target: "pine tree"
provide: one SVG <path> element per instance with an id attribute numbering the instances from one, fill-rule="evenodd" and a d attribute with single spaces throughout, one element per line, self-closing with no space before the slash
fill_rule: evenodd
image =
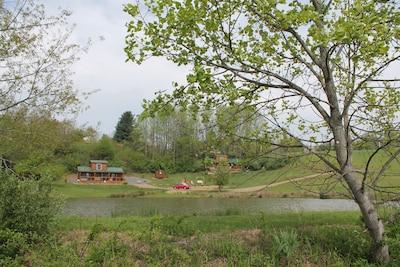
<path id="1" fill-rule="evenodd" d="M 118 142 L 127 141 L 132 141 L 132 137 L 131 137 L 133 129 L 134 118 L 131 112 L 129 111 L 125 111 L 121 116 L 118 123 L 117 124 L 115 133 L 113 139 Z"/>

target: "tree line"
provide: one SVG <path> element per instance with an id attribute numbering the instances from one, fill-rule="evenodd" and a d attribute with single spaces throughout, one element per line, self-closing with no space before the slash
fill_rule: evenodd
<path id="1" fill-rule="evenodd" d="M 59 121 L 46 114 L 29 112 L 26 108 L 14 111 L 0 117 L 0 126 L 3 131 L 3 141 L 0 146 L 2 165 L 4 169 L 8 169 L 22 176 L 39 176 L 44 173 L 50 172 L 58 177 L 68 173 L 75 173 L 77 165 L 86 166 L 91 159 L 109 160 L 109 166 L 122 166 L 126 172 L 137 173 L 154 172 L 161 168 L 171 173 L 180 172 L 196 172 L 205 170 L 206 158 L 213 158 L 219 154 L 225 154 L 231 157 L 239 159 L 241 164 L 248 169 L 253 170 L 278 168 L 291 161 L 283 149 L 276 149 L 274 153 L 269 153 L 271 147 L 259 141 L 245 140 L 247 134 L 250 139 L 250 132 L 260 128 L 255 128 L 258 123 L 261 128 L 262 120 L 261 116 L 253 120 L 247 119 L 244 110 L 235 123 L 230 119 L 231 129 L 227 132 L 227 123 L 220 124 L 225 118 L 216 117 L 215 123 L 203 122 L 197 118 L 192 117 L 189 113 L 173 110 L 167 114 L 151 117 L 147 117 L 142 114 L 134 116 L 130 111 L 123 113 L 116 125 L 113 137 L 99 134 L 93 127 L 77 128 L 72 120 Z M 225 116 L 229 111 L 223 110 L 218 111 Z M 281 139 L 282 143 L 289 141 Z"/>
<path id="2" fill-rule="evenodd" d="M 139 172 L 152 172 L 161 169 L 171 172 L 196 172 L 205 170 L 206 158 L 213 158 L 220 153 L 238 159 L 245 169 L 258 170 L 262 168 L 272 169 L 281 167 L 289 162 L 290 158 L 284 150 L 276 148 L 272 154 L 271 145 L 255 140 L 251 140 L 252 132 L 260 129 L 264 123 L 261 114 L 257 115 L 249 106 L 247 110 L 239 110 L 243 107 L 221 107 L 213 116 L 213 122 L 206 122 L 197 117 L 193 117 L 189 112 L 181 111 L 170 108 L 168 112 L 150 117 L 145 114 L 134 116 L 128 111 L 122 114 L 116 128 L 113 140 L 121 144 L 117 147 L 119 158 L 125 163 L 128 170 Z M 227 115 L 230 113 L 236 113 L 236 120 Z M 288 142 L 283 138 L 278 142 Z"/>
<path id="3" fill-rule="evenodd" d="M 43 7 L 32 0 L 9 2 L 6 8 L 0 3 L 0 130 L 3 138 L 0 144 L 0 156 L 2 172 L 9 180 L 2 178 L 2 188 L 18 188 L 25 184 L 28 189 L 20 192 L 35 199 L 42 193 L 30 195 L 29 178 L 56 178 L 62 173 L 75 171 L 77 165 L 85 165 L 89 159 L 104 159 L 110 161 L 110 165 L 123 166 L 128 171 L 153 171 L 161 167 L 172 172 L 200 170 L 204 156 L 220 153 L 254 161 L 244 162 L 249 166 L 255 162 L 254 169 L 268 166 L 266 159 L 289 159 L 306 151 L 317 157 L 344 187 L 359 206 L 363 221 L 371 238 L 371 260 L 385 264 L 391 262 L 389 248 L 385 240 L 385 224 L 395 222 L 399 215 L 394 213 L 393 220 L 384 223 L 376 202 L 379 193 L 385 194 L 388 200 L 398 199 L 397 187 L 382 187 L 381 183 L 391 163 L 398 161 L 400 94 L 395 69 L 400 59 L 399 34 L 400 17 L 398 4 L 391 1 L 360 0 L 260 1 L 202 1 L 147 0 L 125 6 L 124 11 L 132 18 L 127 24 L 126 53 L 129 60 L 139 64 L 151 56 L 163 56 L 178 65 L 188 65 L 192 67 L 185 84 L 176 84 L 172 94 L 159 93 L 156 98 L 144 103 L 145 110 L 139 117 L 124 113 L 118 123 L 114 137 L 101 136 L 92 128 L 77 129 L 72 121 L 55 119 L 60 115 L 75 114 L 83 107 L 85 98 L 75 90 L 71 77 L 71 67 L 91 44 L 81 46 L 67 42 L 73 30 L 67 23 L 71 12 L 61 11 L 57 16 L 47 16 Z M 355 169 L 353 162 L 353 150 L 362 147 L 374 148 L 362 170 Z M 370 169 L 369 163 L 381 150 L 390 155 L 378 171 Z M 18 214 L 18 206 L 1 206 L 1 215 Z M 43 199 L 49 199 L 48 185 L 36 187 L 43 190 Z M 7 190 L 2 204 L 13 198 L 13 189 Z M 21 231 L 12 228 L 9 223 L 0 230 Z M 6 239 L 9 232 L 1 232 Z M 126 124 L 126 117 L 133 121 Z"/>

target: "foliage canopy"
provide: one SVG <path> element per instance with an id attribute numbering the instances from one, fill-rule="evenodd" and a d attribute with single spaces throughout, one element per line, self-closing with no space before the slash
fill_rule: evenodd
<path id="1" fill-rule="evenodd" d="M 161 92 L 154 101 L 145 101 L 145 106 L 150 113 L 158 111 L 168 102 L 196 112 L 218 108 L 222 105 L 254 105 L 265 117 L 268 122 L 254 131 L 254 139 L 270 143 L 279 143 L 282 134 L 296 138 L 304 148 L 318 157 L 336 174 L 332 179 L 343 180 L 350 196 L 357 202 L 373 241 L 373 256 L 376 260 L 386 262 L 390 260 L 387 247 L 384 243 L 384 226 L 373 203 L 371 192 L 378 189 L 379 182 L 383 177 L 387 164 L 376 174 L 370 172 L 368 163 L 360 176 L 352 165 L 352 157 L 355 141 L 376 141 L 376 151 L 384 150 L 391 155 L 389 162 L 395 160 L 400 151 L 398 147 L 399 126 L 397 118 L 399 111 L 400 95 L 395 70 L 400 60 L 400 17 L 398 5 L 389 1 L 360 0 L 260 1 L 223 0 L 219 1 L 197 0 L 180 1 L 168 0 L 148 0 L 142 5 L 127 4 L 124 10 L 133 17 L 129 24 L 125 50 L 129 59 L 139 64 L 149 56 L 163 56 L 179 65 L 192 65 L 193 69 L 187 76 L 187 84 L 181 85 L 176 84 L 172 94 Z M 312 148 L 319 144 L 328 144 L 335 154 L 320 153 Z"/>
<path id="2" fill-rule="evenodd" d="M 62 10 L 57 16 L 46 16 L 44 6 L 37 4 L 31 0 L 27 1 L 18 1 L 14 4 L 7 5 L 8 8 L 0 7 L 0 32 L 1 36 L 0 49 L 0 91 L 2 98 L 0 105 L 0 110 L 2 114 L 12 109 L 23 107 L 28 107 L 32 110 L 39 110 L 43 112 L 49 112 L 53 115 L 59 112 L 76 112 L 82 103 L 73 87 L 71 65 L 79 59 L 78 55 L 86 49 L 74 44 L 70 43 L 69 38 L 74 28 L 68 28 L 67 19 L 71 13 Z"/>
<path id="3" fill-rule="evenodd" d="M 12 168 L 17 161 L 24 160 L 17 166 L 21 173 L 37 175 L 46 168 L 35 168 L 49 160 L 49 155 L 54 151 L 59 154 L 66 154 L 63 150 L 66 140 L 61 138 L 72 132 L 71 121 L 58 122 L 59 115 L 74 115 L 81 110 L 83 104 L 82 100 L 92 92 L 80 95 L 74 87 L 72 79 L 72 65 L 79 60 L 79 55 L 85 52 L 90 45 L 90 41 L 83 47 L 71 42 L 70 37 L 74 28 L 68 24 L 69 11 L 61 10 L 54 16 L 47 15 L 44 6 L 32 0 L 24 0 L 22 1 L 0 1 L 0 93 L 0 130 L 4 139 L 0 147 L 0 156 L 4 167 Z M 30 151 L 35 151 L 33 155 L 29 155 Z"/>

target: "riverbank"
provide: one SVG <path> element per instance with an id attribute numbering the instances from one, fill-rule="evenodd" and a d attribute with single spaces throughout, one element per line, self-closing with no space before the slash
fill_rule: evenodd
<path id="1" fill-rule="evenodd" d="M 379 266 L 368 262 L 369 256 L 369 237 L 360 224 L 358 212 L 326 212 L 252 213 L 248 212 L 233 214 L 228 211 L 224 214 L 209 216 L 194 215 L 176 216 L 167 216 L 157 215 L 134 217 L 102 217 L 90 218 L 62 216 L 57 221 L 55 242 L 39 245 L 27 254 L 25 260 L 32 263 L 23 266 L 47 266 L 55 263 L 59 266 L 133 266 L 137 267 L 148 266 L 216 267 L 239 266 L 299 266 L 303 267 L 320 266 Z M 393 251 L 392 256 L 394 267 L 398 262 L 398 251 Z M 397 241 L 389 236 L 388 241 L 392 247 Z"/>
<path id="2" fill-rule="evenodd" d="M 164 215 L 149 205 L 135 203 L 143 208 L 142 216 L 131 216 L 123 212 L 114 212 L 109 216 L 59 216 L 56 221 L 55 237 L 53 242 L 39 244 L 31 249 L 24 259 L 24 266 L 48 266 L 56 262 L 58 266 L 194 266 L 204 267 L 247 266 L 299 266 L 303 267 L 320 266 L 378 266 L 369 262 L 369 247 L 370 239 L 361 222 L 359 211 L 309 212 L 300 209 L 288 212 L 262 212 L 249 209 L 234 209 L 230 208 L 210 214 L 204 215 L 194 212 L 178 215 Z M 111 200 L 109 196 L 131 198 L 185 198 L 206 197 L 211 198 L 230 197 L 262 197 L 266 194 L 283 194 L 279 197 L 290 197 L 301 191 L 296 186 L 285 187 L 306 180 L 317 183 L 318 177 L 299 180 L 276 184 L 269 182 L 269 186 L 257 185 L 238 188 L 248 177 L 244 177 L 231 181 L 220 193 L 214 185 L 196 186 L 189 190 L 174 190 L 169 186 L 181 177 L 170 178 L 160 181 L 149 177 L 138 186 L 130 184 L 104 185 L 73 184 L 66 182 L 57 182 L 55 189 L 70 197 L 106 197 Z M 399 266 L 398 231 L 395 224 L 387 225 L 388 243 L 392 249 L 393 266 Z M 177 210 L 183 207 L 181 203 L 174 206 Z M 180 199 L 185 203 L 186 199 Z"/>

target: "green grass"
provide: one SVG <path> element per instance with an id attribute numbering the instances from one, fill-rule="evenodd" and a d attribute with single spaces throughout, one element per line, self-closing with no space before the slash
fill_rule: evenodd
<path id="1" fill-rule="evenodd" d="M 264 227 L 280 229 L 291 228 L 334 225 L 359 225 L 360 219 L 360 214 L 356 211 L 348 211 L 344 212 L 294 212 L 272 213 L 258 212 L 260 213 L 250 213 L 240 212 L 234 215 L 197 215 L 165 216 L 162 220 L 178 222 L 192 228 L 204 233 L 213 233 L 243 229 L 260 229 L 260 227 Z M 59 216 L 56 224 L 58 230 L 66 231 L 67 230 L 80 230 L 84 229 L 88 230 L 95 224 L 99 224 L 103 225 L 107 231 L 142 231 L 156 215 L 150 216 L 90 217 L 68 216 Z"/>
<path id="2" fill-rule="evenodd" d="M 277 170 L 267 171 L 263 170 L 259 171 L 237 172 L 231 174 L 228 181 L 228 184 L 223 187 L 227 188 L 243 188 L 269 184 L 290 179 L 309 175 L 315 173 L 303 167 L 294 167 L 290 166 Z M 140 177 L 147 177 L 152 185 L 165 188 L 172 188 L 173 185 L 185 179 L 189 184 L 192 180 L 195 184 L 198 179 L 202 179 L 204 181 L 204 185 L 214 185 L 214 179 L 213 174 L 209 174 L 205 172 L 198 173 L 187 173 L 167 174 L 166 178 L 162 179 L 155 179 L 149 175 L 133 174 Z"/>
<path id="3" fill-rule="evenodd" d="M 105 225 L 104 229 L 108 231 L 122 231 L 126 230 L 133 231 L 142 231 L 146 225 L 151 221 L 151 217 L 92 217 L 70 216 L 59 216 L 56 220 L 56 231 L 87 230 L 91 229 L 93 225 L 98 224 Z M 123 225 L 123 227 L 120 226 Z"/>
<path id="4" fill-rule="evenodd" d="M 48 243 L 32 248 L 25 259 L 41 266 L 50 266 L 55 263 L 60 266 L 260 266 L 380 266 L 368 262 L 369 252 L 369 237 L 361 225 L 358 212 L 319 212 L 251 213 L 241 212 L 234 215 L 214 215 L 198 216 L 194 215 L 172 216 L 165 216 L 106 217 L 88 218 L 64 216 L 58 218 L 56 224 L 57 242 Z M 395 266 L 399 263 L 396 234 L 387 240 L 394 249 L 392 253 L 393 264 L 388 266 Z"/>
<path id="5" fill-rule="evenodd" d="M 290 166 L 275 170 L 265 171 L 263 170 L 255 172 L 233 173 L 230 178 L 227 188 L 242 188 L 263 185 L 267 185 L 278 182 L 285 181 L 291 179 L 310 175 L 315 173 L 311 171 L 302 167 L 296 166 Z"/>
<path id="6" fill-rule="evenodd" d="M 369 249 L 370 239 L 360 219 L 360 211 L 332 212 L 290 212 L 276 213 L 262 212 L 254 213 L 232 208 L 209 215 L 197 215 L 165 216 L 159 215 L 157 209 L 145 208 L 140 216 L 128 216 L 116 213 L 109 217 L 60 216 L 56 218 L 54 233 L 54 238 L 28 247 L 22 247 L 23 256 L 12 259 L 0 259 L 0 266 L 81 266 L 269 266 L 380 266 L 369 262 Z M 241 188 L 268 184 L 306 176 L 324 170 L 324 166 L 312 156 L 300 158 L 297 163 L 278 170 L 268 171 L 233 173 L 224 189 Z M 205 197 L 190 191 L 179 194 L 169 194 L 162 190 L 143 189 L 128 185 L 105 185 L 71 184 L 56 180 L 54 186 L 55 192 L 68 197 Z M 277 192 L 289 196 L 293 193 L 309 190 L 322 193 L 327 187 L 337 192 L 345 192 L 343 186 L 324 176 L 294 184 L 290 183 L 266 189 L 263 191 Z M 171 188 L 173 184 L 186 178 L 188 182 L 201 178 L 209 185 L 213 184 L 212 176 L 204 173 L 192 173 L 170 174 L 164 179 L 155 179 L 153 174 L 135 174 L 146 179 L 152 184 L 164 188 Z M 400 228 L 398 219 L 395 224 L 386 225 L 387 240 L 391 251 L 392 262 L 389 266 L 400 266 Z M 395 161 L 390 167 L 389 173 L 382 182 L 387 185 L 399 185 L 398 176 L 400 165 Z M 368 151 L 355 151 L 354 166 L 361 168 L 368 158 Z M 387 157 L 381 152 L 371 163 L 371 170 L 378 171 Z M 392 214 L 384 208 L 381 218 L 385 219 Z M 218 191 L 208 193 L 218 195 Z"/>
<path id="7" fill-rule="evenodd" d="M 222 188 L 226 189 L 243 188 L 264 185 L 268 185 L 276 182 L 280 182 L 295 178 L 304 177 L 316 173 L 321 173 L 327 168 L 313 156 L 305 156 L 300 158 L 295 163 L 277 170 L 269 170 L 253 171 L 232 173 L 229 178 L 228 183 Z M 70 184 L 63 181 L 57 181 L 55 184 L 55 190 L 63 195 L 67 197 L 110 197 L 114 196 L 141 197 L 177 197 L 177 195 L 172 196 L 164 191 L 160 190 L 141 189 L 134 186 L 124 185 L 100 185 L 78 184 Z M 295 183 L 289 183 L 278 186 L 265 189 L 264 191 L 283 194 L 287 196 L 293 195 L 298 196 L 309 191 L 317 193 L 325 193 L 330 190 L 339 194 L 345 194 L 346 190 L 336 178 L 331 178 L 327 179 L 328 175 L 309 180 Z M 143 174 L 128 174 L 128 176 L 134 176 L 141 177 L 148 180 L 152 185 L 167 189 L 172 188 L 173 185 L 185 179 L 189 184 L 192 180 L 195 184 L 198 179 L 204 180 L 205 185 L 214 185 L 214 180 L 213 175 L 205 172 L 191 173 L 166 174 L 166 178 L 162 179 L 158 179 L 154 178 L 154 174 L 149 173 Z M 398 174 L 400 173 L 400 164 L 396 161 L 391 164 L 387 174 L 382 180 L 381 186 L 399 186 Z M 370 174 L 367 180 L 372 180 L 389 157 L 385 153 L 381 152 L 370 162 Z M 364 151 L 356 150 L 354 154 L 353 162 L 355 167 L 360 170 L 364 167 L 372 151 Z M 192 192 L 185 194 L 179 194 L 179 197 L 204 197 L 204 195 L 198 194 Z M 331 162 L 335 162 L 334 157 Z"/>
<path id="8" fill-rule="evenodd" d="M 100 185 L 82 184 L 78 184 L 66 183 L 62 181 L 58 181 L 54 183 L 54 192 L 62 195 L 69 198 L 92 197 L 99 197 L 126 196 L 140 196 L 153 195 L 160 190 L 144 189 L 138 188 L 133 186 L 125 185 Z"/>

